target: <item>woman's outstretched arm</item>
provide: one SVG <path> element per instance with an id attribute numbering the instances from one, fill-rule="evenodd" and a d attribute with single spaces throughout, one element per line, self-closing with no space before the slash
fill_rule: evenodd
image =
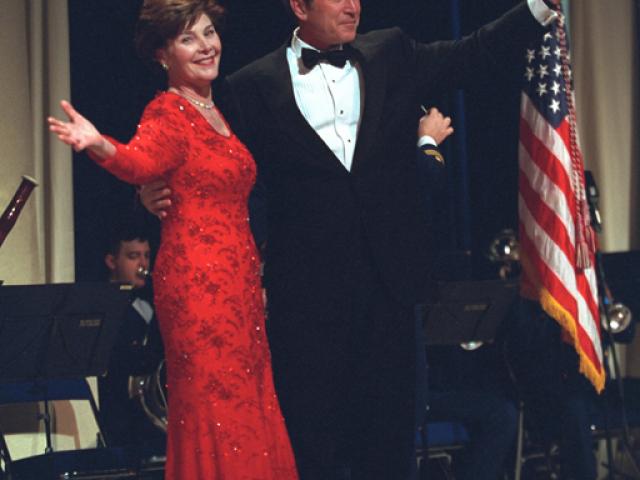
<path id="1" fill-rule="evenodd" d="M 69 145 L 77 152 L 87 149 L 100 158 L 104 158 L 116 154 L 116 147 L 104 137 L 102 135 L 91 122 L 75 110 L 69 102 L 62 100 L 61 107 L 67 116 L 69 120 L 65 122 L 54 117 L 48 117 L 50 131 L 56 134 L 61 141 Z"/>

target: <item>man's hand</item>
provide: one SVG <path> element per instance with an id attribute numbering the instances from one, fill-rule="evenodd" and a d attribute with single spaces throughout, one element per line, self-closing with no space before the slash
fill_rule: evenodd
<path id="1" fill-rule="evenodd" d="M 158 180 L 140 187 L 139 192 L 141 202 L 147 210 L 161 219 L 165 218 L 167 215 L 167 210 L 171 205 L 171 199 L 169 198 L 171 191 L 164 180 Z"/>
<path id="2" fill-rule="evenodd" d="M 450 117 L 445 117 L 433 106 L 425 115 L 420 118 L 418 129 L 418 138 L 426 135 L 430 136 L 440 145 L 448 136 L 452 134 L 454 130 L 451 126 L 451 121 Z"/>

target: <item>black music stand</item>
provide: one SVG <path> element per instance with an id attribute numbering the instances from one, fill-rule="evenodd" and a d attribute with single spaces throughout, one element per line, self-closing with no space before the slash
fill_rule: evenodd
<path id="1" fill-rule="evenodd" d="M 478 347 L 483 343 L 493 343 L 499 326 L 507 316 L 518 294 L 519 286 L 518 281 L 506 280 L 464 281 L 443 281 L 437 283 L 436 301 L 422 305 L 416 310 L 416 314 L 422 321 L 422 338 L 423 346 L 421 354 L 424 354 L 424 346 L 459 347 L 463 346 L 470 350 Z M 447 456 L 447 451 L 460 447 L 454 444 L 466 434 L 463 427 L 456 422 L 441 422 L 440 429 L 445 432 L 451 431 L 448 440 L 455 443 L 439 445 L 438 453 Z M 418 454 L 422 456 L 429 451 L 428 415 L 426 411 L 417 418 L 419 435 Z M 418 380 L 418 389 L 424 388 L 417 401 L 427 403 L 426 377 L 422 381 Z"/>
<path id="2" fill-rule="evenodd" d="M 65 383 L 61 380 L 76 379 L 106 374 L 111 349 L 116 340 L 125 310 L 130 302 L 130 287 L 123 288 L 116 284 L 100 283 L 0 286 L 0 387 L 14 395 L 17 403 L 21 401 L 45 401 L 45 412 L 42 416 L 45 426 L 47 447 L 46 453 L 52 452 L 48 400 L 77 398 L 78 393 L 69 383 L 69 396 L 65 397 Z M 97 412 L 91 395 L 92 408 Z"/>
<path id="3" fill-rule="evenodd" d="M 492 343 L 495 338 L 496 332 L 500 324 L 507 315 L 518 293 L 518 282 L 510 280 L 486 280 L 482 281 L 460 281 L 438 282 L 438 290 L 437 301 L 426 305 L 423 313 L 424 323 L 424 333 L 426 345 L 438 345 L 442 346 L 466 344 L 473 342 Z"/>

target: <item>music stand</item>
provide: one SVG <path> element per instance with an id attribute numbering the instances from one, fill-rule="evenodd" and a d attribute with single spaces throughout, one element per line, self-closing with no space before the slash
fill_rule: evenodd
<path id="1" fill-rule="evenodd" d="M 57 392 L 54 384 L 50 387 L 47 381 L 98 376 L 106 373 L 111 350 L 116 340 L 124 312 L 130 301 L 130 287 L 123 288 L 119 285 L 106 283 L 75 283 L 0 287 L 0 384 L 4 383 L 24 397 L 25 393 L 34 401 L 45 401 L 44 420 L 47 446 L 46 453 L 51 452 L 51 437 L 48 401 L 64 398 L 64 393 Z"/>
<path id="2" fill-rule="evenodd" d="M 517 296 L 519 285 L 517 281 L 503 280 L 472 281 L 462 280 L 460 281 L 441 281 L 437 283 L 437 290 L 434 302 L 419 305 L 416 311 L 417 318 L 422 320 L 422 331 L 418 332 L 423 344 L 420 355 L 425 355 L 425 347 L 462 347 L 471 351 L 484 343 L 493 343 L 498 328 L 507 315 Z M 439 455 L 449 456 L 448 452 L 459 447 L 468 441 L 467 432 L 462 424 L 456 420 L 430 423 L 427 411 L 419 407 L 417 416 L 418 432 L 418 455 L 429 457 L 429 445 L 437 446 Z M 427 386 L 426 375 L 422 374 L 423 379 L 417 378 L 418 391 L 417 400 L 418 405 L 427 404 Z M 435 440 L 430 439 L 429 429 L 437 425 Z M 426 369 L 421 366 L 419 357 L 417 370 L 421 373 Z M 449 434 L 445 441 L 445 434 Z"/>
<path id="3" fill-rule="evenodd" d="M 493 343 L 497 329 L 508 313 L 518 293 L 518 282 L 509 280 L 485 280 L 483 281 L 461 281 L 439 282 L 438 289 L 437 302 L 425 305 L 423 313 L 425 341 L 427 346 L 434 345 L 444 346 L 466 344 L 473 342 Z"/>

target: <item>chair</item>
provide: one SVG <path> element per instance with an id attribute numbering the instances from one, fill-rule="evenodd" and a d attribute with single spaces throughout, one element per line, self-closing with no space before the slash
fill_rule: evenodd
<path id="1" fill-rule="evenodd" d="M 418 469 L 421 474 L 426 471 L 426 463 L 431 462 L 435 463 L 438 469 L 442 471 L 447 478 L 453 478 L 451 471 L 451 466 L 453 462 L 453 454 L 464 447 L 469 441 L 468 432 L 462 424 L 457 422 L 435 421 L 433 422 L 428 422 L 424 428 L 419 428 L 416 433 L 416 446 Z"/>
<path id="2" fill-rule="evenodd" d="M 444 281 L 438 283 L 438 293 L 436 302 L 420 306 L 416 311 L 418 366 L 417 372 L 426 371 L 424 355 L 426 346 L 470 347 L 476 348 L 484 343 L 492 343 L 495 339 L 497 329 L 507 315 L 517 293 L 517 284 L 512 281 L 497 280 L 497 281 L 487 280 L 483 281 Z M 469 441 L 469 434 L 461 422 L 429 421 L 429 415 L 426 411 L 426 419 L 417 414 L 417 425 L 423 426 L 418 428 L 416 443 L 417 460 L 419 470 L 423 470 L 425 461 L 436 461 L 447 478 L 452 478 L 451 467 L 454 452 L 463 448 Z M 417 385 L 424 390 L 418 398 L 418 405 L 427 396 L 426 376 L 417 379 Z"/>
<path id="3" fill-rule="evenodd" d="M 0 455 L 3 459 L 7 475 L 17 478 L 35 478 L 22 473 L 26 467 L 34 463 L 41 463 L 53 464 L 53 459 L 60 456 L 52 451 L 49 411 L 49 402 L 59 400 L 83 400 L 88 401 L 99 429 L 98 436 L 98 446 L 104 447 L 101 432 L 98 409 L 86 379 L 58 379 L 56 380 L 42 380 L 23 382 L 0 383 L 0 405 L 31 403 L 43 403 L 44 407 L 43 412 L 39 417 L 45 424 L 46 445 L 45 454 L 16 461 L 12 460 L 3 432 L 0 429 Z M 46 468 L 38 474 L 52 469 Z M 63 452 L 68 456 L 69 452 Z"/>

